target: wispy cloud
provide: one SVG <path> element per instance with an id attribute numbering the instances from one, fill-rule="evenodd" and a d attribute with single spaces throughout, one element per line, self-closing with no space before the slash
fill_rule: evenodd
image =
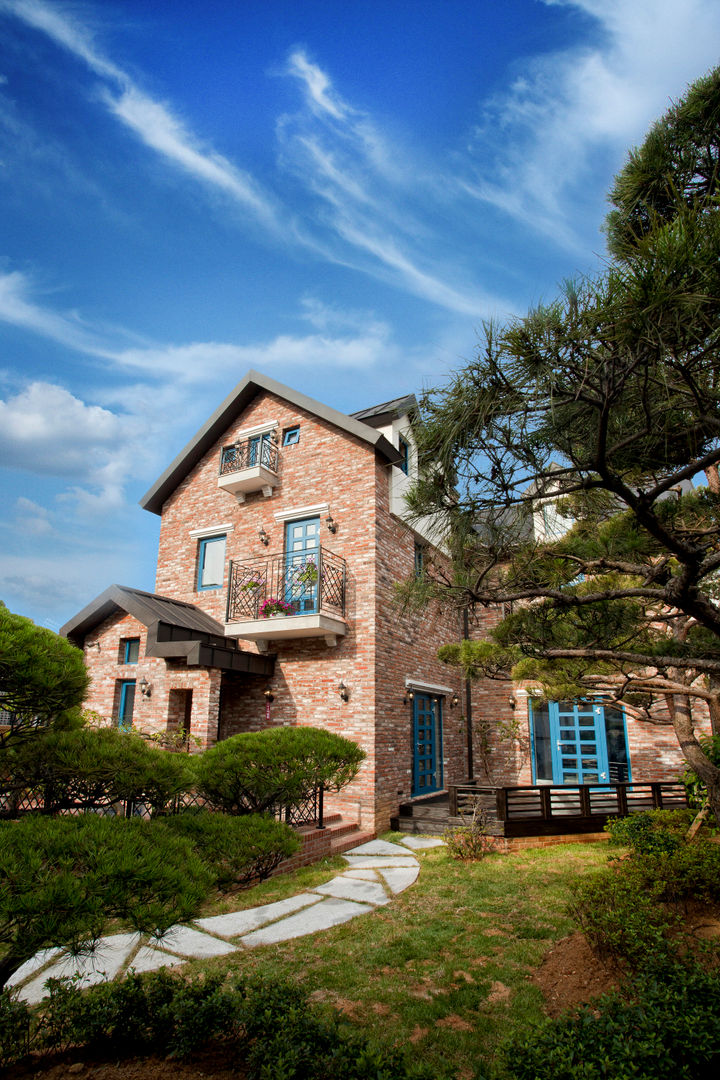
<path id="1" fill-rule="evenodd" d="M 210 148 L 203 147 L 202 143 L 172 111 L 170 107 L 149 97 L 123 69 L 105 56 L 85 23 L 80 21 L 70 10 L 52 6 L 41 0 L 0 0 L 0 11 L 13 15 L 48 36 L 57 44 L 85 63 L 93 73 L 103 81 L 100 98 L 114 116 L 135 133 L 144 144 L 154 150 L 170 164 L 181 169 L 196 180 L 229 196 L 255 215 L 263 226 L 274 231 L 279 228 L 276 209 L 270 196 L 248 175 L 234 166 L 223 156 Z"/>
<path id="2" fill-rule="evenodd" d="M 609 0 L 543 0 L 549 7 L 574 8 L 595 22 L 595 30 L 584 44 L 528 60 L 508 90 L 485 103 L 470 145 L 476 161 L 473 170 L 463 155 L 458 157 L 460 185 L 468 194 L 498 208 L 532 228 L 545 233 L 572 247 L 587 242 L 588 205 L 593 205 L 592 222 L 596 221 L 606 184 L 598 185 L 595 174 L 600 160 L 605 175 L 621 166 L 630 145 L 641 141 L 650 123 L 702 73 L 703 55 L 707 69 L 716 64 L 720 45 L 720 9 L 715 0 Z"/>

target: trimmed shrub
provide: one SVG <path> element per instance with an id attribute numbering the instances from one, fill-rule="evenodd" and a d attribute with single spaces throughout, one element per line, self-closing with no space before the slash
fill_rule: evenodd
<path id="1" fill-rule="evenodd" d="M 194 915 L 212 883 L 211 873 L 187 840 L 142 821 L 109 819 L 88 814 L 74 817 L 51 818 L 33 815 L 18 822 L 0 823 L 0 986 L 4 985 L 11 974 L 42 947 L 71 946 L 80 949 L 101 936 L 111 919 L 123 919 L 139 931 L 165 930 L 175 922 Z"/>
<path id="2" fill-rule="evenodd" d="M 9 750 L 4 760 L 8 786 L 17 793 L 33 790 L 43 801 L 43 814 L 54 814 L 67 810 L 108 808 L 125 799 L 143 803 L 160 813 L 175 796 L 190 789 L 194 781 L 194 772 L 186 756 L 170 754 L 149 744 L 139 736 L 113 728 L 82 728 L 77 730 L 43 732 Z"/>
<path id="3" fill-rule="evenodd" d="M 72 1046 L 85 1046 L 105 1055 L 119 1057 L 142 1052 L 182 1057 L 216 1039 L 233 1040 L 236 1045 L 238 1063 L 249 1080 L 393 1080 L 443 1080 L 437 1070 L 407 1063 L 401 1051 L 376 1044 L 346 1025 L 332 1009 L 308 1002 L 306 988 L 283 981 L 237 979 L 231 982 L 222 974 L 186 979 L 180 974 L 162 970 L 141 975 L 130 973 L 123 981 L 106 983 L 82 991 L 69 980 L 54 980 L 34 1034 L 34 1047 L 58 1052 Z"/>
<path id="4" fill-rule="evenodd" d="M 694 816 L 692 810 L 654 810 L 609 820 L 604 828 L 610 835 L 611 843 L 626 845 L 641 853 L 669 853 L 675 851 L 682 843 Z"/>
<path id="5" fill-rule="evenodd" d="M 309 727 L 280 727 L 259 732 L 239 734 L 219 743 L 200 756 L 196 763 L 199 791 L 214 805 L 230 814 L 260 813 L 280 807 L 301 805 L 320 786 L 329 791 L 338 791 L 354 778 L 365 755 L 356 744 L 336 734 Z"/>
<path id="6" fill-rule="evenodd" d="M 308 1002 L 306 990 L 297 985 L 281 981 L 251 980 L 237 985 L 243 997 L 241 1016 L 248 1047 L 243 1047 L 243 1060 L 249 1080 L 351 1080 L 440 1080 L 437 1070 L 408 1063 L 401 1051 L 375 1044 L 340 1020 L 336 1012 Z"/>
<path id="7" fill-rule="evenodd" d="M 295 854 L 300 849 L 300 841 L 289 826 L 262 815 L 237 817 L 218 812 L 192 811 L 165 817 L 152 826 L 167 829 L 190 840 L 203 860 L 210 866 L 220 888 L 227 888 L 235 884 L 245 886 L 267 878 L 281 862 Z"/>
<path id="8" fill-rule="evenodd" d="M 42 1048 L 61 1052 L 72 1045 L 84 1046 L 103 1054 L 123 1056 L 143 1052 L 184 1056 L 219 1036 L 238 1036 L 240 995 L 225 983 L 225 975 L 216 974 L 189 981 L 164 969 L 146 974 L 131 973 L 121 981 L 101 984 L 84 991 L 80 990 L 68 979 L 54 980 L 50 983 L 50 995 L 44 1006 L 38 1041 Z"/>
<path id="9" fill-rule="evenodd" d="M 720 972 L 704 970 L 694 965 L 676 965 L 658 970 L 632 984 L 625 997 L 617 993 L 606 996 L 579 1010 L 576 1016 L 549 1022 L 528 1036 L 513 1040 L 500 1053 L 497 1074 L 503 1080 L 670 1080 L 700 1080 L 717 1076 L 720 1070 Z"/>
<path id="10" fill-rule="evenodd" d="M 661 882 L 645 882 L 641 876 L 630 872 L 628 863 L 624 863 L 619 871 L 609 869 L 579 880 L 572 887 L 569 911 L 599 957 L 623 969 L 641 966 L 654 958 L 665 957 L 670 954 L 669 933 L 678 920 L 661 904 L 663 887 Z"/>

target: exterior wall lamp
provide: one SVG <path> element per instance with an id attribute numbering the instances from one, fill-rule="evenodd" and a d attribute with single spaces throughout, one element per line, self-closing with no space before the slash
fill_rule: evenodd
<path id="1" fill-rule="evenodd" d="M 140 679 L 139 686 L 141 694 L 143 698 L 148 699 L 151 697 L 152 687 L 144 676 Z"/>
<path id="2" fill-rule="evenodd" d="M 258 536 L 260 540 L 263 545 L 268 546 L 269 542 L 269 537 L 263 528 L 262 524 L 258 532 Z"/>
<path id="3" fill-rule="evenodd" d="M 329 531 L 333 534 L 335 534 L 337 530 L 337 524 L 329 513 L 325 520 Z"/>
<path id="4" fill-rule="evenodd" d="M 515 709 L 517 703 L 516 699 L 514 695 L 511 695 L 509 699 L 508 703 L 511 709 Z"/>
<path id="5" fill-rule="evenodd" d="M 451 709 L 457 706 L 459 702 L 459 697 L 457 693 L 454 693 L 451 698 L 450 703 Z"/>
<path id="6" fill-rule="evenodd" d="M 406 705 L 414 700 L 414 691 L 411 689 L 407 689 L 403 697 L 403 704 Z"/>
<path id="7" fill-rule="evenodd" d="M 264 691 L 264 696 L 267 703 L 270 703 L 274 701 L 274 695 L 268 686 Z"/>
<path id="8" fill-rule="evenodd" d="M 349 692 L 346 686 L 342 680 L 338 687 L 338 691 L 340 698 L 343 702 L 347 702 L 349 699 Z"/>

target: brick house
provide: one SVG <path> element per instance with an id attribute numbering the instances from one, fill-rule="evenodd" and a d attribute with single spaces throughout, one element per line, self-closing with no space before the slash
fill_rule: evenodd
<path id="1" fill-rule="evenodd" d="M 482 784 L 593 783 L 595 779 L 675 779 L 681 758 L 671 730 L 646 728 L 599 704 L 555 703 L 534 710 L 525 691 L 495 681 L 466 686 L 457 673 L 437 661 L 438 646 L 464 637 L 462 616 L 440 611 L 400 612 L 395 601 L 394 584 L 422 570 L 426 559 L 443 560 L 431 521 L 408 523 L 403 497 L 416 468 L 411 421 L 416 402 L 411 395 L 350 415 L 342 414 L 257 372 L 248 373 L 140 501 L 143 508 L 162 517 L 154 594 L 112 585 L 60 630 L 83 649 L 92 680 L 87 706 L 107 718 L 150 732 L 186 732 L 203 748 L 234 734 L 280 724 L 307 724 L 326 728 L 355 740 L 368 755 L 357 779 L 330 806 L 366 830 L 383 831 L 403 804 L 435 794 L 475 776 Z M 471 619 L 470 634 L 483 635 L 500 614 L 485 610 Z"/>

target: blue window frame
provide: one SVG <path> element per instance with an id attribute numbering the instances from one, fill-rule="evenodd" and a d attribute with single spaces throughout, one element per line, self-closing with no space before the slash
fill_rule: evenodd
<path id="1" fill-rule="evenodd" d="M 399 463 L 399 467 L 403 473 L 407 475 L 409 474 L 410 453 L 410 446 L 407 440 L 401 435 L 399 438 L 399 449 L 401 456 L 401 462 Z"/>
<path id="2" fill-rule="evenodd" d="M 414 550 L 414 573 L 416 579 L 420 579 L 424 576 L 425 570 L 425 549 L 423 545 L 415 541 Z"/>
<path id="3" fill-rule="evenodd" d="M 199 540 L 197 567 L 197 591 L 222 588 L 224 576 L 224 570 L 226 539 L 226 535 L 212 536 Z"/>
<path id="4" fill-rule="evenodd" d="M 135 680 L 122 680 L 120 683 L 120 692 L 118 714 L 118 727 L 123 728 L 131 728 L 133 716 L 135 696 L 136 684 Z"/>
<path id="5" fill-rule="evenodd" d="M 283 433 L 282 446 L 288 446 L 299 443 L 300 429 L 299 425 L 285 429 Z"/>
<path id="6" fill-rule="evenodd" d="M 530 703 L 533 783 L 549 782 L 556 784 L 594 784 L 608 782 L 628 782 L 631 778 L 624 711 L 619 707 L 604 705 L 600 700 L 562 702 Z"/>
<path id="7" fill-rule="evenodd" d="M 137 664 L 139 659 L 140 638 L 126 638 L 121 643 L 121 647 L 122 663 L 127 664 Z"/>

